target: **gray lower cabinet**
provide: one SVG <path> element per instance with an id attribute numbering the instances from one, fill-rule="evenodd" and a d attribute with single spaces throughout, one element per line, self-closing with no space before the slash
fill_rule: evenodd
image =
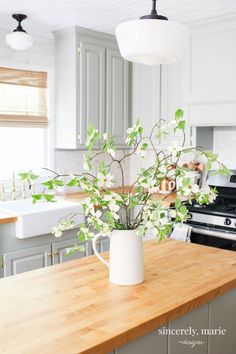
<path id="1" fill-rule="evenodd" d="M 75 239 L 71 239 L 69 240 L 65 240 L 53 243 L 52 244 L 52 256 L 53 264 L 59 264 L 72 260 L 76 259 L 81 258 L 87 255 L 86 248 L 84 252 L 77 252 L 73 255 L 68 256 L 66 255 L 67 249 L 73 247 L 75 243 Z"/>
<path id="2" fill-rule="evenodd" d="M 159 335 L 157 330 L 150 333 L 143 337 L 141 337 L 134 341 L 129 343 L 115 351 L 115 354 L 167 354 L 167 343 L 168 337 L 164 335 Z"/>
<path id="3" fill-rule="evenodd" d="M 110 240 L 107 236 L 106 239 L 104 236 L 104 238 L 100 240 L 99 245 L 99 251 L 101 252 L 105 252 L 109 251 L 110 247 Z"/>
<path id="4" fill-rule="evenodd" d="M 85 250 L 82 252 L 77 252 L 73 255 L 69 256 L 66 255 L 67 249 L 73 247 L 75 243 L 75 238 L 69 238 L 59 241 L 55 242 L 51 242 L 51 236 L 44 235 L 46 236 L 36 237 L 31 239 L 27 239 L 27 243 L 26 248 L 22 248 L 22 244 L 19 242 L 19 250 L 11 250 L 3 252 L 3 269 L 0 277 L 4 276 L 5 277 L 10 276 L 29 271 L 45 267 L 52 265 L 63 263 L 71 260 L 78 259 L 91 254 L 91 242 L 88 242 L 85 246 Z M 37 242 L 43 242 L 43 237 L 45 237 L 44 244 L 37 245 Z M 20 240 L 16 240 L 17 243 Z M 18 245 L 15 244 L 15 248 Z"/>
<path id="5" fill-rule="evenodd" d="M 146 335 L 128 343 L 120 348 L 116 349 L 113 354 L 236 354 L 236 288 L 214 300 L 194 310 L 175 320 L 170 322 L 165 325 Z"/>
<path id="6" fill-rule="evenodd" d="M 173 330 L 173 332 L 177 334 L 171 334 L 169 337 L 169 353 L 174 354 L 208 354 L 208 336 L 201 333 L 202 329 L 207 329 L 209 325 L 208 322 L 208 304 L 207 304 L 195 310 L 190 312 L 174 321 L 169 322 L 168 330 Z M 189 334 L 180 334 L 176 331 L 182 329 L 192 329 L 192 332 Z M 215 354 L 214 352 L 211 354 Z"/>
<path id="7" fill-rule="evenodd" d="M 3 258 L 4 260 L 4 276 L 16 275 L 17 274 L 33 270 L 51 265 L 51 244 L 45 244 L 45 245 L 27 249 L 6 253 L 5 253 Z"/>
<path id="8" fill-rule="evenodd" d="M 224 334 L 218 335 L 211 334 L 209 337 L 209 354 L 232 354 L 236 353 L 236 289 L 229 292 L 215 300 L 210 303 L 209 312 L 209 323 L 211 329 L 220 329 L 225 330 Z"/>

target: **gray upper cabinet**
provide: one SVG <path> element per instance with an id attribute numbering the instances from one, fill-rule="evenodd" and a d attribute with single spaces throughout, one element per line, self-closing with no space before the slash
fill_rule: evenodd
<path id="1" fill-rule="evenodd" d="M 55 32 L 56 87 L 56 147 L 60 149 L 85 149 L 86 132 L 89 125 L 93 125 L 102 133 L 107 131 L 114 134 L 116 142 L 118 146 L 123 146 L 125 134 L 130 121 L 130 85 L 129 68 L 130 64 L 123 59 L 120 55 L 116 39 L 113 35 L 103 33 L 77 27 L 71 29 Z"/>
<path id="2" fill-rule="evenodd" d="M 16 275 L 17 274 L 33 270 L 51 265 L 51 244 L 44 244 L 46 245 L 21 250 L 4 254 L 4 276 Z"/>
<path id="3" fill-rule="evenodd" d="M 81 42 L 80 45 L 80 117 L 83 117 L 79 121 L 79 128 L 80 144 L 84 146 L 86 139 L 87 126 L 92 125 L 100 131 L 104 133 L 105 99 L 105 48 L 91 44 Z"/>
<path id="4" fill-rule="evenodd" d="M 129 83 L 130 77 L 129 68 L 130 64 L 122 58 L 118 50 L 107 49 L 107 93 L 106 110 L 107 108 L 106 117 L 106 123 L 107 131 L 111 133 L 115 138 L 115 143 L 120 146 L 124 145 L 125 141 L 126 134 L 129 124 L 130 111 L 129 108 L 130 98 L 129 87 Z"/>

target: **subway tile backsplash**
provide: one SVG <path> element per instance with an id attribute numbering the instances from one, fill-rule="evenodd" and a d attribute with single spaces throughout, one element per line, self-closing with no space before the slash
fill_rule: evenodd
<path id="1" fill-rule="evenodd" d="M 214 139 L 213 148 L 214 152 L 218 153 L 219 154 L 219 158 L 228 168 L 232 169 L 236 169 L 236 127 L 215 127 L 214 130 Z"/>

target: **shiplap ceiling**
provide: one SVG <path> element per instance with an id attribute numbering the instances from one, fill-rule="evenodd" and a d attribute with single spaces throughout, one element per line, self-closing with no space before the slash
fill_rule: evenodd
<path id="1" fill-rule="evenodd" d="M 116 25 L 123 21 L 137 18 L 150 12 L 151 4 L 151 0 L 0 0 L 0 16 L 8 16 L 9 20 L 12 13 L 24 13 L 28 15 L 30 23 L 44 24 L 52 30 L 61 29 L 77 25 L 105 32 L 113 32 Z M 182 23 L 189 23 L 225 16 L 236 15 L 236 0 L 158 0 L 158 12 L 172 20 L 178 21 Z M 13 27 L 15 23 L 11 21 Z"/>

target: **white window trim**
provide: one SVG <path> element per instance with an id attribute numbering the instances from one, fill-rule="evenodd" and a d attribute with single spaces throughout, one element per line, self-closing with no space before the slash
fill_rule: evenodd
<path id="1" fill-rule="evenodd" d="M 41 66 L 24 63 L 15 62 L 11 61 L 10 63 L 5 61 L 0 61 L 0 67 L 4 67 L 8 68 L 29 70 L 36 71 L 43 71 L 47 73 L 48 83 L 48 115 L 49 125 L 47 130 L 45 130 L 45 135 L 44 140 L 47 147 L 47 152 L 45 148 L 45 157 L 44 155 L 45 162 L 45 166 L 38 166 L 41 167 L 45 167 L 53 169 L 55 168 L 55 113 L 54 102 L 55 104 L 54 96 L 55 88 L 54 81 L 55 83 L 54 76 L 54 68 L 52 67 Z"/>

